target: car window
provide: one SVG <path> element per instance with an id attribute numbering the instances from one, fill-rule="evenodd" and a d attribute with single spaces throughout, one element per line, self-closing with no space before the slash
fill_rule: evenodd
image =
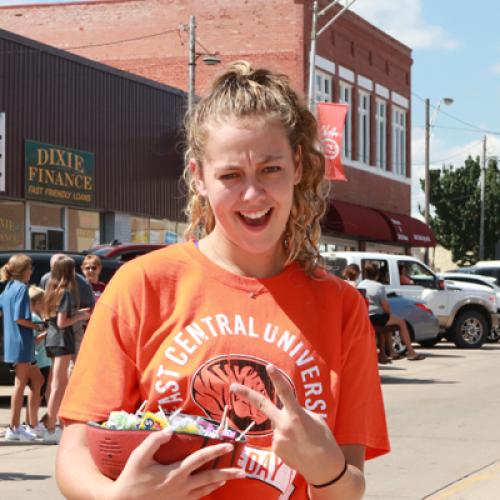
<path id="1" fill-rule="evenodd" d="M 415 285 L 433 289 L 437 288 L 437 280 L 434 274 L 418 262 L 406 260 L 398 260 L 398 268 L 400 275 L 400 284 L 403 286 Z"/>
<path id="2" fill-rule="evenodd" d="M 500 269 L 494 268 L 493 268 L 480 267 L 476 268 L 475 273 L 478 274 L 493 277 L 497 279 L 500 283 Z"/>
<path id="3" fill-rule="evenodd" d="M 378 281 L 383 284 L 389 284 L 389 280 L 388 261 L 383 259 L 362 259 L 361 262 L 362 272 L 362 276 L 364 280 L 366 278 L 365 273 L 365 268 L 367 264 L 373 264 L 377 266 L 379 270 L 379 276 L 377 280 Z"/>
<path id="4" fill-rule="evenodd" d="M 327 269 L 330 273 L 335 275 L 342 278 L 342 273 L 347 265 L 347 260 L 344 258 L 336 258 L 324 257 L 325 264 Z"/>

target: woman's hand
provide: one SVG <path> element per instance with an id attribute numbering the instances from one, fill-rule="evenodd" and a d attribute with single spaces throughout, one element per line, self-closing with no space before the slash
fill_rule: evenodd
<path id="1" fill-rule="evenodd" d="M 270 419 L 273 429 L 273 451 L 288 465 L 298 472 L 311 484 L 321 484 L 330 480 L 343 470 L 345 462 L 345 458 L 326 423 L 320 416 L 306 410 L 300 406 L 288 382 L 276 367 L 268 365 L 266 369 L 275 387 L 277 393 L 283 405 L 282 409 L 277 408 L 271 401 L 262 394 L 239 384 L 231 384 L 231 391 L 238 396 L 243 397 L 259 411 L 263 413 Z"/>
<path id="2" fill-rule="evenodd" d="M 124 469 L 116 481 L 109 486 L 109 493 L 106 498 L 121 500 L 144 498 L 149 500 L 169 498 L 179 500 L 193 500 L 209 494 L 225 484 L 227 480 L 245 478 L 245 471 L 238 468 L 214 469 L 206 471 L 194 472 L 202 465 L 233 450 L 233 446 L 229 444 L 224 444 L 209 446 L 195 452 L 180 462 L 170 465 L 160 465 L 153 459 L 154 455 L 161 445 L 169 441 L 172 435 L 171 430 L 164 430 L 153 433 L 138 447 L 131 454 Z"/>
<path id="3" fill-rule="evenodd" d="M 91 309 L 89 308 L 82 308 L 77 311 L 78 318 L 79 316 L 79 321 L 88 321 L 90 318 L 91 313 Z"/>

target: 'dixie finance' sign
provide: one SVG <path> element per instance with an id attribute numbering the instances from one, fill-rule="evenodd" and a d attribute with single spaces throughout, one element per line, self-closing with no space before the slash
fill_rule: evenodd
<path id="1" fill-rule="evenodd" d="M 72 205 L 77 205 L 90 207 L 94 205 L 95 190 L 94 185 L 94 155 L 91 153 L 29 140 L 25 140 L 25 194 L 26 198 Z"/>

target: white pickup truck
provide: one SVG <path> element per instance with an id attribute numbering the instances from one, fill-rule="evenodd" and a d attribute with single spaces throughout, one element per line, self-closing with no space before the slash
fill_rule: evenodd
<path id="1" fill-rule="evenodd" d="M 484 343 L 491 328 L 499 322 L 495 295 L 486 291 L 474 290 L 459 290 L 447 289 L 445 281 L 439 278 L 430 268 L 414 257 L 402 255 L 368 252 L 334 252 L 322 254 L 328 269 L 339 276 L 348 264 L 357 264 L 362 271 L 367 263 L 375 263 L 380 269 L 379 281 L 385 284 L 387 292 L 391 292 L 425 302 L 439 320 L 442 335 L 434 339 L 420 342 L 423 346 L 428 347 L 436 343 L 444 336 L 461 348 L 479 348 Z"/>

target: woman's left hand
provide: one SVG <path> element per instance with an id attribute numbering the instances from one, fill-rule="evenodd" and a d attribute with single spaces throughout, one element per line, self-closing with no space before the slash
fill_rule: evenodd
<path id="1" fill-rule="evenodd" d="M 269 364 L 266 369 L 275 387 L 277 393 L 283 405 L 281 410 L 262 394 L 242 385 L 235 383 L 231 384 L 231 391 L 235 394 L 244 398 L 259 411 L 263 413 L 270 419 L 273 429 L 273 450 L 285 463 L 298 472 L 311 484 L 321 484 L 330 480 L 343 470 L 345 462 L 344 455 L 323 418 L 301 407 L 297 400 L 289 383 L 275 366 Z"/>

